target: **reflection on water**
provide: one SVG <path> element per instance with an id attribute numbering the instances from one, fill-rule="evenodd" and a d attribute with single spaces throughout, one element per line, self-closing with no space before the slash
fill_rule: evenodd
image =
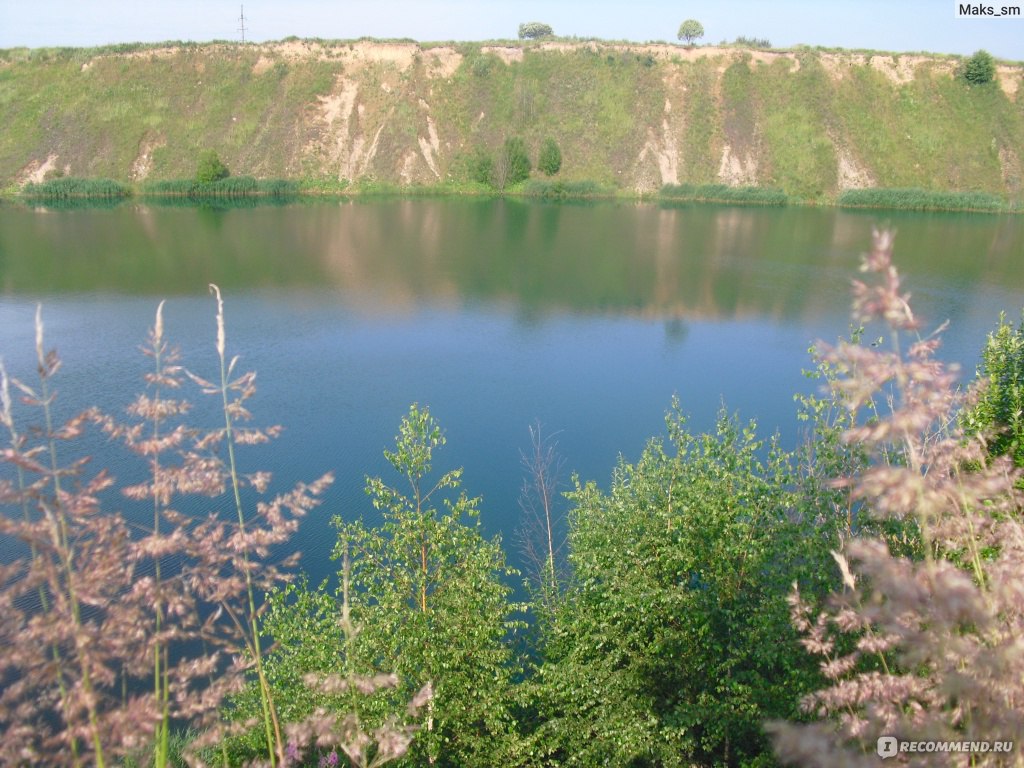
<path id="1" fill-rule="evenodd" d="M 259 374 L 260 390 L 253 404 L 260 424 L 283 423 L 288 429 L 274 447 L 246 451 L 246 470 L 271 469 L 277 492 L 333 469 L 339 479 L 324 508 L 302 524 L 297 544 L 316 582 L 332 569 L 330 515 L 373 517 L 362 490 L 364 476 L 388 471 L 380 452 L 391 443 L 400 418 L 413 401 L 429 406 L 448 432 L 449 442 L 437 468 L 464 466 L 467 490 L 484 496 L 483 525 L 510 538 L 516 523 L 521 449 L 528 447 L 528 427 L 539 419 L 558 438 L 568 469 L 604 483 L 619 453 L 635 459 L 647 438 L 663 431 L 662 415 L 677 392 L 695 430 L 711 429 L 722 402 L 793 444 L 797 436 L 792 394 L 815 386 L 800 376 L 814 338 L 833 339 L 849 327 L 849 283 L 879 215 L 833 211 L 608 204 L 564 205 L 485 200 L 373 200 L 222 210 L 125 205 L 109 210 L 36 211 L 19 206 L 0 206 L 0 355 L 14 375 L 30 378 L 34 370 L 32 318 L 37 300 L 44 303 L 49 339 L 64 357 L 58 405 L 65 417 L 93 403 L 118 414 L 139 390 L 146 363 L 137 352 L 159 299 L 167 297 L 166 333 L 182 345 L 185 362 L 200 375 L 213 376 L 213 309 L 206 287 L 214 281 L 226 292 L 229 347 Z M 920 315 L 930 324 L 952 320 L 943 354 L 972 366 L 985 335 L 1003 308 L 1015 316 L 1024 301 L 1024 217 L 892 214 L 888 218 L 899 231 L 896 254 Z M 135 458 L 120 456 L 100 434 L 84 448 L 126 483 L 144 469 Z"/>
<path id="2" fill-rule="evenodd" d="M 226 289 L 330 287 L 355 303 L 392 312 L 426 303 L 441 306 L 472 302 L 515 304 L 524 315 L 560 311 L 703 319 L 771 318 L 811 320 L 834 311 L 879 215 L 806 209 L 784 210 L 699 206 L 680 208 L 625 204 L 560 205 L 487 200 L 373 200 L 245 208 L 168 208 L 132 204 L 109 210 L 34 211 L 18 207 L 0 208 L 0 286 L 5 293 L 93 292 L 139 294 L 202 293 L 211 281 Z M 1024 272 L 1018 264 L 1024 248 L 1023 217 L 952 214 L 887 214 L 888 222 L 898 229 L 898 259 L 902 270 L 927 285 L 947 284 L 964 299 L 979 285 L 997 286 L 1012 294 L 1024 291 Z"/>

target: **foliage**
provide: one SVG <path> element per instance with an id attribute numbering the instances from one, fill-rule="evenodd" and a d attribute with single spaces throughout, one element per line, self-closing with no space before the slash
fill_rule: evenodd
<path id="1" fill-rule="evenodd" d="M 492 157 L 483 150 L 478 150 L 470 159 L 468 165 L 468 172 L 470 180 L 481 184 L 490 185 L 494 174 L 494 161 Z"/>
<path id="2" fill-rule="evenodd" d="M 699 21 L 692 19 L 687 19 L 681 23 L 677 33 L 677 38 L 689 45 L 696 39 L 704 37 L 704 29 Z"/>
<path id="3" fill-rule="evenodd" d="M 818 657 L 827 686 L 804 699 L 803 711 L 824 721 L 802 726 L 779 722 L 772 726 L 778 756 L 789 765 L 865 765 L 874 761 L 877 739 L 885 734 L 903 740 L 975 741 L 995 738 L 1019 744 L 1024 735 L 1024 717 L 1019 705 L 1024 677 L 1020 647 L 1024 624 L 1021 595 L 1024 566 L 1024 529 L 1021 524 L 1022 498 L 1008 457 L 986 459 L 984 441 L 965 438 L 957 427 L 956 410 L 961 402 L 952 370 L 934 358 L 939 339 L 917 337 L 918 325 L 891 261 L 893 234 L 876 231 L 872 252 L 865 258 L 864 270 L 875 277 L 872 283 L 854 283 L 854 305 L 857 322 L 886 322 L 894 340 L 893 351 L 841 344 L 825 356 L 843 375 L 834 383 L 854 407 L 876 402 L 875 418 L 849 427 L 843 440 L 862 447 L 871 457 L 870 466 L 841 480 L 882 519 L 910 521 L 919 529 L 923 547 L 916 557 L 898 556 L 885 541 L 871 535 L 851 539 L 835 557 L 843 583 L 819 612 L 816 601 L 795 588 L 791 596 L 792 618 L 809 653 Z M 1001 754 L 983 751 L 970 756 L 971 765 L 1006 765 Z M 895 342 L 907 335 L 913 342 L 904 354 Z"/>
<path id="4" fill-rule="evenodd" d="M 978 50 L 964 63 L 961 73 L 964 80 L 973 85 L 982 85 L 994 81 L 996 69 L 993 57 L 986 50 Z"/>
<path id="5" fill-rule="evenodd" d="M 1006 209 L 1006 204 L 1004 200 L 994 195 L 978 192 L 933 191 L 914 188 L 908 189 L 892 189 L 868 188 L 847 190 L 840 195 L 837 202 L 840 207 L 886 208 L 908 210 L 957 210 L 998 212 Z"/>
<path id="6" fill-rule="evenodd" d="M 771 49 L 772 47 L 770 40 L 763 38 L 756 38 L 743 36 L 739 36 L 734 41 L 734 45 L 750 48 Z"/>
<path id="7" fill-rule="evenodd" d="M 479 500 L 460 490 L 462 469 L 448 471 L 435 479 L 432 473 L 434 453 L 446 443 L 443 433 L 429 411 L 414 404 L 401 424 L 394 451 L 385 451 L 385 456 L 407 487 L 401 490 L 387 485 L 382 478 L 368 478 L 366 488 L 384 521 L 378 529 L 334 518 L 340 533 L 335 555 L 341 559 L 351 552 L 352 618 L 361 629 L 351 642 L 349 663 L 356 672 L 373 668 L 378 659 L 392 659 L 399 682 L 394 689 L 369 702 L 360 702 L 356 711 L 368 722 L 377 723 L 403 716 L 408 700 L 428 681 L 433 685 L 433 698 L 427 707 L 426 721 L 410 753 L 414 764 L 485 766 L 505 764 L 512 745 L 510 691 L 513 669 L 511 653 L 504 641 L 507 633 L 521 625 L 511 618 L 510 589 L 502 581 L 515 572 L 506 567 L 499 540 L 484 540 L 479 528 Z"/>
<path id="8" fill-rule="evenodd" d="M 293 197 L 299 193 L 299 184 L 283 179 L 257 179 L 247 176 L 222 178 L 218 181 L 203 183 L 191 180 L 170 180 L 147 183 L 142 189 L 142 194 L 147 197 L 186 197 L 192 199 L 217 198 L 231 199 L 251 197 L 284 198 Z"/>
<path id="9" fill-rule="evenodd" d="M 552 28 L 546 24 L 538 22 L 526 22 L 519 25 L 518 33 L 519 39 L 535 39 L 552 36 L 554 34 Z"/>
<path id="10" fill-rule="evenodd" d="M 546 175 L 551 176 L 559 172 L 562 164 L 562 156 L 560 148 L 555 140 L 549 137 L 545 139 L 541 146 L 537 165 L 538 169 Z"/>
<path id="11" fill-rule="evenodd" d="M 491 177 L 492 186 L 499 191 L 503 191 L 508 187 L 513 186 L 528 179 L 531 168 L 531 164 L 524 141 L 518 137 L 511 137 L 506 139 L 493 166 Z"/>
<path id="12" fill-rule="evenodd" d="M 963 412 L 961 420 L 966 433 L 985 439 L 987 453 L 992 456 L 1010 456 L 1017 467 L 1024 467 L 1024 313 L 1022 319 L 1016 330 L 1001 314 L 997 329 L 988 336 L 977 372 L 981 387 L 976 400 Z"/>
<path id="13" fill-rule="evenodd" d="M 547 200 L 561 200 L 582 199 L 614 195 L 614 190 L 605 188 L 593 181 L 551 181 L 536 179 L 529 181 L 522 192 L 527 196 L 541 198 Z"/>
<path id="14" fill-rule="evenodd" d="M 92 179 L 68 177 L 50 179 L 41 183 L 29 183 L 24 186 L 21 192 L 21 196 L 35 200 L 65 200 L 75 198 L 100 198 L 104 199 L 123 198 L 131 195 L 131 189 L 125 185 L 109 179 Z"/>
<path id="15" fill-rule="evenodd" d="M 743 426 L 721 413 L 716 434 L 693 436 L 676 408 L 666 420 L 671 444 L 652 440 L 635 466 L 620 460 L 607 495 L 593 483 L 579 484 L 570 494 L 570 559 L 575 577 L 545 631 L 542 662 L 536 676 L 538 725 L 533 746 L 558 765 L 629 764 L 672 765 L 741 763 L 765 754 L 768 746 L 759 726 L 764 717 L 796 714 L 798 700 L 816 681 L 812 666 L 804 660 L 789 624 L 784 592 L 795 579 L 815 594 L 822 590 L 827 547 L 837 545 L 840 521 L 829 506 L 790 490 L 796 478 L 791 456 L 757 439 L 754 424 Z"/>
<path id="16" fill-rule="evenodd" d="M 230 171 L 220 158 L 216 152 L 212 150 L 208 150 L 201 153 L 198 158 L 195 179 L 199 184 L 208 184 L 225 179 L 230 175 Z"/>
<path id="17" fill-rule="evenodd" d="M 788 197 L 782 190 L 758 187 L 734 187 L 721 184 L 703 185 L 664 185 L 658 196 L 667 201 L 717 202 L 721 203 L 775 206 L 784 206 L 788 204 Z"/>

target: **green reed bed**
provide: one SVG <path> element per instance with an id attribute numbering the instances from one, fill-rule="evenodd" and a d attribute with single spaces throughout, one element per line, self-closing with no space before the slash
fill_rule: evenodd
<path id="1" fill-rule="evenodd" d="M 130 196 L 132 192 L 130 187 L 110 179 L 95 179 L 70 177 L 49 180 L 39 183 L 28 183 L 21 191 L 22 197 L 34 200 L 54 201 L 59 200 L 69 200 L 79 198 L 120 199 Z"/>
<path id="2" fill-rule="evenodd" d="M 239 176 L 206 183 L 188 179 L 156 181 L 143 186 L 141 192 L 144 197 L 162 197 L 199 199 L 210 198 L 219 198 L 226 199 L 252 197 L 262 197 L 279 198 L 299 195 L 299 185 L 293 181 L 281 179 L 258 179 L 246 176 Z"/>
<path id="3" fill-rule="evenodd" d="M 979 192 L 961 192 L 933 191 L 916 188 L 870 188 L 847 190 L 840 195 L 836 202 L 839 207 L 856 208 L 882 208 L 924 211 L 974 211 L 997 212 L 1012 210 L 1002 198 L 991 194 Z"/>
<path id="4" fill-rule="evenodd" d="M 681 185 L 664 185 L 659 194 L 659 199 L 676 202 L 703 202 L 773 206 L 786 206 L 789 202 L 788 196 L 780 189 L 747 186 L 741 187 L 732 187 L 721 184 L 698 185 L 685 184 Z"/>
<path id="5" fill-rule="evenodd" d="M 552 200 L 578 199 L 613 196 L 614 192 L 593 181 L 559 181 L 531 180 L 525 185 L 523 192 L 524 196 Z"/>

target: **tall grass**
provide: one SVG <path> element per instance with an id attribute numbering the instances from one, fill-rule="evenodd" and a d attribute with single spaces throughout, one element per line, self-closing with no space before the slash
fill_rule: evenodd
<path id="1" fill-rule="evenodd" d="M 36 315 L 36 383 L 14 379 L 0 366 L 0 423 L 10 438 L 0 460 L 17 480 L 0 480 L 0 501 L 21 511 L 21 516 L 0 515 L 0 533 L 24 543 L 26 556 L 0 567 L 0 681 L 0 763 L 15 765 L 108 765 L 150 743 L 156 766 L 167 766 L 171 756 L 170 723 L 183 722 L 205 730 L 195 749 L 222 738 L 219 704 L 252 668 L 259 677 L 262 654 L 259 596 L 285 579 L 294 556 L 279 564 L 269 558 L 271 548 L 285 543 L 331 481 L 330 475 L 267 501 L 259 501 L 270 480 L 264 472 L 243 475 L 234 448 L 264 442 L 278 432 L 240 426 L 249 416 L 244 403 L 254 394 L 253 373 L 235 374 L 236 357 L 228 361 L 222 306 L 218 300 L 216 346 L 221 369 L 214 384 L 182 368 L 164 338 L 160 309 L 145 352 L 154 361 L 143 392 L 128 408 L 128 423 L 90 409 L 59 425 L 54 421 L 54 381 L 62 365 L 55 351 L 46 351 L 41 312 Z M 94 425 L 121 442 L 149 467 L 149 479 L 121 490 L 129 500 L 152 503 L 152 527 L 145 527 L 101 505 L 102 494 L 115 483 L 105 470 L 90 472 L 82 460 L 63 458 L 77 453 L 74 443 Z M 225 425 L 204 430 L 188 424 L 189 401 L 175 396 L 189 382 L 219 399 Z M 269 696 L 264 709 L 269 764 L 285 764 L 285 747 Z M 174 510 L 185 496 L 207 497 L 210 514 L 200 520 Z M 215 511 L 229 489 L 238 522 L 221 519 Z M 21 392 L 23 408 L 16 407 L 11 389 Z"/>
<path id="2" fill-rule="evenodd" d="M 129 197 L 132 193 L 131 188 L 119 182 L 109 179 L 99 179 L 67 177 L 45 181 L 40 183 L 29 183 L 24 186 L 21 192 L 21 196 L 34 200 L 44 200 L 48 201 L 65 200 L 80 198 L 96 198 L 111 199 Z"/>
<path id="3" fill-rule="evenodd" d="M 837 203 L 840 207 L 855 208 L 880 208 L 925 211 L 970 211 L 999 212 L 1008 210 L 1007 204 L 1001 197 L 981 192 L 932 191 L 916 188 L 870 188 L 847 190 L 839 196 Z"/>
<path id="4" fill-rule="evenodd" d="M 294 181 L 279 179 L 257 179 L 248 176 L 226 177 L 214 182 L 203 183 L 188 179 L 156 181 L 145 184 L 142 188 L 142 195 L 146 197 L 175 197 L 192 199 L 262 197 L 283 198 L 296 196 L 299 192 L 299 184 Z"/>
<path id="5" fill-rule="evenodd" d="M 722 184 L 698 185 L 664 185 L 660 191 L 659 198 L 668 201 L 691 202 L 712 202 L 749 205 L 784 206 L 788 204 L 788 196 L 781 190 L 777 189 L 747 186 L 741 187 L 733 187 Z"/>
<path id="6" fill-rule="evenodd" d="M 526 182 L 522 190 L 523 196 L 552 200 L 581 199 L 610 196 L 614 195 L 614 191 L 593 181 L 552 181 L 536 179 Z"/>
<path id="7" fill-rule="evenodd" d="M 898 742 L 1002 740 L 1018 749 L 1024 737 L 1024 657 L 1021 652 L 1024 629 L 1024 526 L 1020 515 L 1024 498 L 1014 481 L 1021 476 L 1008 457 L 992 457 L 984 435 L 964 436 L 954 415 L 966 398 L 955 386 L 956 371 L 933 357 L 940 341 L 935 334 L 923 337 L 891 260 L 893 234 L 881 232 L 863 266 L 871 282 L 854 284 L 856 322 L 886 324 L 892 349 L 869 348 L 844 344 L 826 351 L 826 360 L 844 375 L 834 383 L 852 408 L 869 406 L 876 416 L 847 429 L 844 441 L 863 446 L 873 457 L 872 465 L 856 475 L 837 479 L 882 520 L 913 522 L 923 546 L 919 557 L 898 556 L 886 541 L 867 536 L 851 538 L 834 556 L 843 585 L 823 607 L 806 600 L 795 587 L 790 599 L 793 620 L 809 653 L 819 658 L 823 687 L 803 701 L 804 714 L 821 721 L 807 725 L 774 724 L 777 752 L 784 763 L 807 765 L 873 765 L 880 736 L 895 736 Z M 898 762 L 922 765 L 1021 765 L 1020 753 L 1001 754 L 994 750 L 951 758 L 948 754 L 902 755 Z"/>

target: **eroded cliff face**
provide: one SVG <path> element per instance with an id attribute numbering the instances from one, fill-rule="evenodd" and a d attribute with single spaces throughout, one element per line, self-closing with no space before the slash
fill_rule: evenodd
<path id="1" fill-rule="evenodd" d="M 143 47 L 115 52 L 80 50 L 0 52 L 0 120 L 7 127 L 0 139 L 0 185 L 9 186 L 54 175 L 103 176 L 130 181 L 191 176 L 198 151 L 215 148 L 235 174 L 344 180 L 371 179 L 406 185 L 466 180 L 473 157 L 496 154 L 507 137 L 520 136 L 535 157 L 544 138 L 554 138 L 564 155 L 560 179 L 595 181 L 642 192 L 682 183 L 773 186 L 804 198 L 828 197 L 851 187 L 878 186 L 989 191 L 1018 198 L 1021 191 L 1024 106 L 1019 94 L 1024 67 L 1001 65 L 991 87 L 969 87 L 955 76 L 959 58 L 806 51 L 747 51 L 731 48 L 550 42 L 522 46 L 437 45 L 364 41 L 332 44 L 293 40 L 261 45 L 220 44 Z"/>

